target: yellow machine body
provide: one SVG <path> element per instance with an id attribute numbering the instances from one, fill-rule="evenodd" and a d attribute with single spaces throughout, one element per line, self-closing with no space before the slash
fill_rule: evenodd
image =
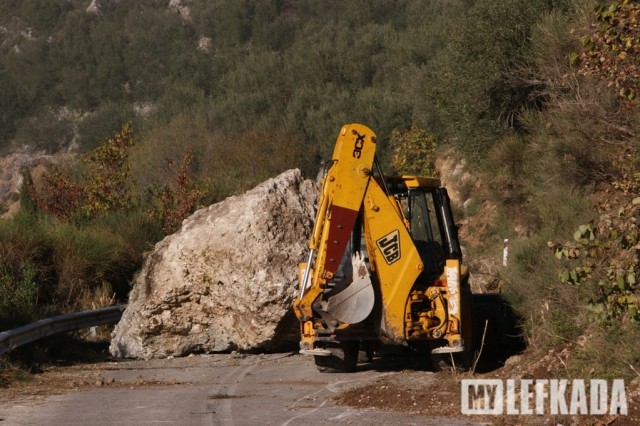
<path id="1" fill-rule="evenodd" d="M 433 353 L 462 352 L 471 339 L 470 312 L 467 268 L 463 264 L 446 190 L 441 187 L 439 179 L 415 176 L 383 176 L 375 160 L 376 136 L 372 130 L 360 124 L 349 124 L 342 127 L 337 140 L 332 159 L 325 174 L 315 222 L 309 245 L 310 253 L 307 262 L 300 265 L 300 292 L 294 302 L 294 310 L 301 324 L 301 352 L 315 355 L 322 363 L 335 347 L 357 348 L 362 342 L 409 346 L 413 345 L 428 346 Z"/>

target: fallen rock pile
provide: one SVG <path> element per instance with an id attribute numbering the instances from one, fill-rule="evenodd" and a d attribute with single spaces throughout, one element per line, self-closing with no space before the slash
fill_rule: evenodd
<path id="1" fill-rule="evenodd" d="M 190 353 L 256 349 L 275 350 L 294 344 L 298 339 L 298 323 L 290 308 L 297 288 L 297 264 L 306 258 L 308 238 L 312 229 L 317 188 L 314 181 L 303 179 L 299 170 L 291 170 L 261 184 L 243 195 L 235 196 L 200 210 L 184 221 L 180 230 L 156 244 L 135 281 L 127 308 L 112 335 L 110 351 L 113 356 L 124 358 L 154 358 L 185 355 Z"/>

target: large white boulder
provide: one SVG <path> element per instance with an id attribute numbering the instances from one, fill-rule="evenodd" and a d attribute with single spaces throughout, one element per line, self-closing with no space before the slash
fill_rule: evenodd
<path id="1" fill-rule="evenodd" d="M 306 258 L 308 240 L 312 227 L 317 189 L 313 181 L 303 179 L 299 170 L 291 170 L 261 184 L 243 195 L 235 196 L 200 210 L 184 221 L 180 230 L 158 243 L 147 259 L 133 286 L 127 308 L 112 335 L 110 350 L 112 356 L 143 359 L 184 355 L 194 352 L 261 349 L 276 350 L 298 340 L 298 323 L 290 308 L 297 288 L 297 264 Z"/>

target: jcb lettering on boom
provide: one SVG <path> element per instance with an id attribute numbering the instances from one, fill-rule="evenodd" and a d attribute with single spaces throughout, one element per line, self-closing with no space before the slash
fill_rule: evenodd
<path id="1" fill-rule="evenodd" d="M 353 157 L 359 159 L 361 156 L 362 150 L 364 146 L 364 140 L 366 135 L 361 135 L 357 132 L 356 135 L 355 146 L 353 152 Z"/>
<path id="2" fill-rule="evenodd" d="M 385 260 L 388 265 L 390 265 L 400 259 L 400 248 L 399 231 L 395 230 L 390 233 L 376 241 L 376 243 L 382 253 Z"/>

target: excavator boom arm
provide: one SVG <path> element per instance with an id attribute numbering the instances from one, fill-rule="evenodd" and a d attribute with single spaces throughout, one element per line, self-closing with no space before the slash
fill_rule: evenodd
<path id="1" fill-rule="evenodd" d="M 312 262 L 315 268 L 312 280 L 315 285 L 305 294 L 306 285 L 302 285 L 300 295 L 294 304 L 295 309 L 300 317 L 311 317 L 311 304 L 327 281 L 333 278 L 339 267 L 360 209 L 368 185 L 371 178 L 376 148 L 376 134 L 366 126 L 358 124 L 347 124 L 342 127 L 335 146 L 331 163 L 323 180 L 322 190 L 310 245 L 311 255 L 306 265 L 305 277 L 309 275 Z M 314 263 L 312 258 L 314 252 L 318 252 Z"/>

